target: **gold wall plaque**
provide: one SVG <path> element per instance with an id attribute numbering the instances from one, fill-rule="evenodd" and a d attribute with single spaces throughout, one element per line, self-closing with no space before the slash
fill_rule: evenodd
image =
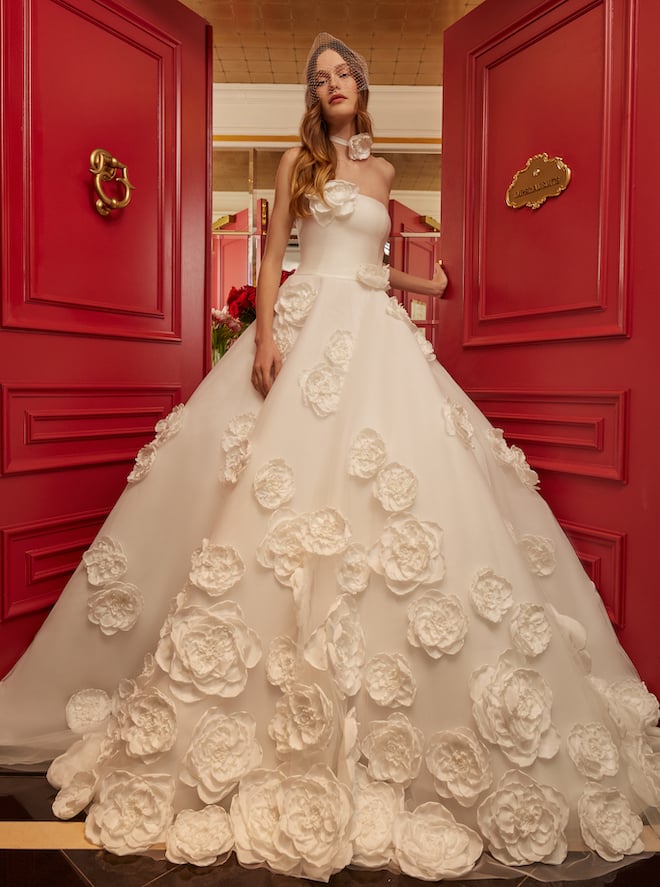
<path id="1" fill-rule="evenodd" d="M 537 209 L 545 202 L 547 198 L 559 196 L 568 186 L 571 179 L 571 171 L 560 157 L 549 157 L 547 153 L 541 153 L 530 158 L 523 169 L 516 172 L 506 194 L 506 205 L 515 209 L 527 206 L 533 209 Z"/>

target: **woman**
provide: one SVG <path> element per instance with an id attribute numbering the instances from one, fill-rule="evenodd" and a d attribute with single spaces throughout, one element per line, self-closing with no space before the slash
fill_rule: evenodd
<path id="1" fill-rule="evenodd" d="M 5 761 L 41 760 L 63 750 L 49 768 L 57 816 L 70 817 L 87 807 L 87 838 L 119 855 L 164 845 L 168 860 L 209 866 L 234 850 L 241 863 L 323 881 L 348 864 L 401 871 L 427 880 L 461 876 L 583 878 L 634 859 L 643 851 L 641 813 L 657 818 L 659 764 L 651 746 L 659 708 L 617 642 L 600 599 L 536 488 L 537 478 L 519 449 L 508 446 L 435 360 L 429 345 L 388 290 L 388 274 L 381 261 L 390 226 L 386 206 L 393 173 L 389 163 L 370 156 L 366 64 L 342 42 L 322 33 L 310 52 L 302 148 L 286 152 L 278 172 L 272 225 L 259 279 L 257 319 L 187 403 L 158 424 L 154 441 L 140 452 L 124 493 L 33 645 L 0 689 L 1 733 Z M 296 274 L 277 290 L 282 258 L 292 221 L 297 220 L 302 258 Z M 391 271 L 394 286 L 441 296 L 447 280 L 439 266 L 431 282 Z"/>

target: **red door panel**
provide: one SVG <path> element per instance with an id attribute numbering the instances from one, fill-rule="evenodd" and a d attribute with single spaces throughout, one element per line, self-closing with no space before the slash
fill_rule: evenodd
<path id="1" fill-rule="evenodd" d="M 439 310 L 443 334 L 438 350 L 445 365 L 510 441 L 521 446 L 541 475 L 541 488 L 597 586 L 624 645 L 652 689 L 660 692 L 660 651 L 656 638 L 660 604 L 653 591 L 660 491 L 654 460 L 660 413 L 655 371 L 660 310 L 654 291 L 660 270 L 654 191 L 646 185 L 660 131 L 654 96 L 660 72 L 656 42 L 660 21 L 659 5 L 632 0 L 488 0 L 447 31 L 445 46 L 442 215 L 443 258 L 452 282 Z M 529 158 L 544 152 L 562 158 L 573 172 L 567 190 L 536 209 L 513 209 L 504 202 L 507 189 Z"/>
<path id="2" fill-rule="evenodd" d="M 210 29 L 201 18 L 173 0 L 2 0 L 2 127 L 0 135 L 2 174 L 2 287 L 0 297 L 0 674 L 6 670 L 25 647 L 122 489 L 136 450 L 152 436 L 154 423 L 195 388 L 208 366 L 209 230 Z M 90 154 L 102 147 L 126 165 L 133 188 L 129 205 L 102 218 L 96 210 Z M 123 197 L 123 188 L 107 183 L 108 196 Z"/>

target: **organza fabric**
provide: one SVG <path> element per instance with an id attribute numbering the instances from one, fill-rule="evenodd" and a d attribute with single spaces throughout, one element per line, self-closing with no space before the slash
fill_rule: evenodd
<path id="1" fill-rule="evenodd" d="M 617 641 L 599 596 L 536 487 L 538 478 L 519 449 L 510 447 L 434 358 L 432 348 L 387 288 L 382 258 L 390 221 L 384 206 L 347 181 L 332 181 L 299 226 L 301 265 L 279 290 L 274 327 L 284 366 L 265 402 L 249 385 L 255 335 L 248 329 L 190 398 L 156 426 L 154 440 L 139 452 L 124 492 L 27 653 L 0 687 L 0 762 L 13 765 L 54 759 L 47 777 L 59 790 L 53 810 L 65 819 L 87 808 L 87 838 L 118 855 L 163 849 L 172 862 L 221 863 L 233 850 L 241 863 L 322 881 L 349 864 L 427 879 L 529 876 L 542 882 L 593 877 L 640 858 L 643 817 L 655 821 L 660 781 L 655 742 L 658 706 Z"/>

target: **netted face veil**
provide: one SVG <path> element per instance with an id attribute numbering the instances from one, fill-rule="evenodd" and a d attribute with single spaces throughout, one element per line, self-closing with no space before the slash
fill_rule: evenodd
<path id="1" fill-rule="evenodd" d="M 326 50 L 332 50 L 339 54 L 347 65 L 359 91 L 368 90 L 368 70 L 366 61 L 362 55 L 351 49 L 342 41 L 326 32 L 322 32 L 317 35 L 313 43 L 308 56 L 305 69 L 306 87 L 305 96 L 306 108 L 310 108 L 318 101 L 317 88 L 319 81 L 319 74 L 317 70 L 317 60 L 319 55 Z M 343 67 L 339 64 L 338 69 Z"/>

